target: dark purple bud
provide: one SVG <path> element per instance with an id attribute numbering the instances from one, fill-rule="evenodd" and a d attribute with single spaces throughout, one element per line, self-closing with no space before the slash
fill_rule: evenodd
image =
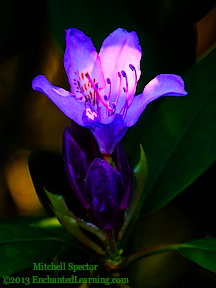
<path id="1" fill-rule="evenodd" d="M 124 180 L 125 188 L 124 192 L 121 198 L 120 197 L 121 200 L 119 206 L 119 210 L 123 210 L 127 209 L 131 191 L 131 171 L 129 162 L 125 153 L 121 145 L 119 144 L 118 144 L 113 154 L 113 159 L 119 172 L 120 172 Z"/>
<path id="2" fill-rule="evenodd" d="M 91 203 L 93 212 L 96 220 L 99 226 L 104 230 L 109 230 L 115 227 L 118 215 L 119 205 L 119 200 L 123 194 L 125 189 L 124 181 L 121 175 L 118 171 L 105 161 L 97 157 L 91 164 L 88 169 L 86 176 L 85 187 L 84 185 L 85 194 L 87 198 L 91 197 Z"/>
<path id="3" fill-rule="evenodd" d="M 99 158 L 101 155 L 98 148 L 96 141 L 90 130 L 79 125 L 72 121 L 72 129 L 70 129 L 70 133 L 73 138 L 80 147 L 85 153 L 87 158 L 88 164 L 90 164 L 95 158 Z"/>
<path id="4" fill-rule="evenodd" d="M 64 132 L 63 141 L 63 158 L 66 174 L 69 182 L 75 194 L 85 209 L 87 210 L 91 209 L 90 201 L 91 200 L 86 197 L 84 197 L 84 181 L 87 169 L 88 169 L 87 159 L 85 154 L 84 152 L 77 143 L 71 135 L 72 133 L 71 129 L 67 127 Z"/>

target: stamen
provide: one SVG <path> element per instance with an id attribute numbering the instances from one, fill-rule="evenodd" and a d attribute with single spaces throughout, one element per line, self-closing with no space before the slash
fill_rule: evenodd
<path id="1" fill-rule="evenodd" d="M 104 101 L 100 95 L 98 91 L 98 85 L 94 83 L 93 82 L 89 74 L 87 72 L 85 75 L 90 82 L 92 86 L 92 87 L 94 90 L 97 96 L 100 101 L 109 111 L 113 112 L 113 109 L 108 105 Z"/>
<path id="2" fill-rule="evenodd" d="M 114 102 L 113 101 L 112 106 L 115 112 L 116 110 L 116 102 Z"/>
<path id="3" fill-rule="evenodd" d="M 109 94 L 107 100 L 111 99 L 110 98 L 111 93 L 111 82 L 110 78 L 105 79 L 107 80 L 107 84 L 109 84 L 110 86 Z"/>
<path id="4" fill-rule="evenodd" d="M 107 105 L 109 105 L 109 101 L 111 94 L 111 82 L 110 78 L 107 78 L 106 80 L 108 85 L 109 83 L 110 86 L 108 98 L 105 94 L 104 98 L 106 101 Z M 106 111 L 106 117 L 108 117 L 110 112 L 107 110 Z"/>
<path id="5" fill-rule="evenodd" d="M 118 100 L 121 90 L 121 85 L 122 79 L 121 74 L 122 73 L 118 72 L 118 77 L 119 75 L 120 81 L 118 91 L 116 97 L 115 102 L 117 105 Z"/>
<path id="6" fill-rule="evenodd" d="M 87 104 L 88 100 L 89 99 L 85 98 L 85 111 L 87 108 Z"/>
<path id="7" fill-rule="evenodd" d="M 99 101 L 98 97 L 96 97 L 96 101 L 98 114 L 99 120 L 102 121 L 101 111 L 101 107 L 99 107 Z"/>
<path id="8" fill-rule="evenodd" d="M 135 76 L 135 83 L 132 91 L 129 97 L 128 98 L 129 101 L 130 99 L 135 93 L 136 88 L 137 84 L 137 75 L 135 67 L 131 64 L 130 63 L 129 67 L 133 72 L 134 70 Z"/>
<path id="9" fill-rule="evenodd" d="M 125 72 L 125 71 L 122 70 L 121 73 L 124 78 L 125 78 L 126 84 L 126 89 L 124 86 L 123 89 L 126 94 L 126 98 L 128 98 L 128 81 L 127 76 Z"/>
<path id="10" fill-rule="evenodd" d="M 125 103 L 121 109 L 119 113 L 120 114 L 122 115 L 123 119 L 126 117 L 128 108 L 128 100 L 126 97 L 125 102 Z"/>
<path id="11" fill-rule="evenodd" d="M 131 64 L 129 64 L 129 68 L 133 71 L 135 70 L 135 67 Z"/>

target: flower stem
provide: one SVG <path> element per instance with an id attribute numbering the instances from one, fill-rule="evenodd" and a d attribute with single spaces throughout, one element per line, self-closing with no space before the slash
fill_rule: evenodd
<path id="1" fill-rule="evenodd" d="M 102 153 L 103 159 L 104 160 L 108 163 L 110 164 L 111 162 L 111 155 L 103 154 Z"/>
<path id="2" fill-rule="evenodd" d="M 106 231 L 108 243 L 110 254 L 113 254 L 113 256 L 116 252 L 116 244 L 115 242 L 113 230 L 108 230 Z"/>

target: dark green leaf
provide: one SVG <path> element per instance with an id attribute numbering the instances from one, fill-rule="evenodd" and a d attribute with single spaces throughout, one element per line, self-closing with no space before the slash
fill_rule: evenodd
<path id="1" fill-rule="evenodd" d="M 211 271 L 216 272 L 216 238 L 205 238 L 181 244 L 172 244 L 160 245 L 146 248 L 135 253 L 130 255 L 131 256 L 126 257 L 124 265 L 126 266 L 131 263 L 140 259 L 161 253 L 176 250 L 183 256 L 190 260 Z"/>
<path id="2" fill-rule="evenodd" d="M 205 238 L 207 239 L 202 239 L 193 241 L 186 244 L 188 246 L 181 248 L 181 245 L 177 250 L 178 252 L 185 257 L 194 262 L 209 270 L 210 270 L 216 273 L 216 238 Z"/>
<path id="3" fill-rule="evenodd" d="M 8 224 L 0 224 L 0 277 L 21 271 L 28 268 L 32 267 L 34 262 L 36 263 L 41 262 L 48 261 L 57 254 L 61 246 L 61 242 L 54 236 L 50 233 L 44 230 L 27 226 Z"/>
<path id="4" fill-rule="evenodd" d="M 144 114 L 139 124 L 145 127 L 142 138 L 142 142 L 146 153 L 149 166 L 149 177 L 145 195 L 147 194 L 142 211 L 145 213 L 153 212 L 168 202 L 189 185 L 207 169 L 216 160 L 216 120 L 215 116 L 216 106 L 216 48 L 205 58 L 186 73 L 184 78 L 188 95 L 184 97 L 161 99 L 151 104 Z"/>
<path id="5" fill-rule="evenodd" d="M 41 228 L 59 237 L 68 238 L 70 239 L 74 237 L 61 225 L 56 217 L 51 217 L 33 216 L 21 216 L 17 217 L 12 217 L 2 218 L 0 222 L 2 224 L 25 225 L 23 226 L 27 225 L 32 227 Z"/>

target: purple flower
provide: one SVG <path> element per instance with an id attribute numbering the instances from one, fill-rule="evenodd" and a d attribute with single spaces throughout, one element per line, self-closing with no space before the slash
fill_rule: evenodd
<path id="1" fill-rule="evenodd" d="M 116 164 L 117 170 L 104 160 L 99 157 L 101 156 L 93 140 L 91 145 L 86 145 L 82 131 L 76 131 L 76 125 L 72 125 L 74 129 L 66 128 L 64 133 L 63 144 L 63 158 L 67 177 L 72 189 L 84 208 L 87 210 L 93 224 L 99 226 L 104 230 L 110 230 L 116 227 L 117 222 L 118 220 L 118 228 L 122 225 L 123 217 L 123 211 L 127 208 L 131 190 L 131 175 L 130 166 L 126 156 L 120 144 L 117 145 L 113 154 L 113 159 Z M 94 158 L 95 154 L 99 156 Z"/>
<path id="2" fill-rule="evenodd" d="M 33 89 L 40 91 L 47 95 L 65 115 L 74 121 L 78 124 L 91 130 L 98 144 L 101 153 L 109 155 L 113 152 L 115 147 L 121 140 L 129 127 L 133 126 L 137 121 L 148 103 L 162 96 L 183 96 L 188 93 L 184 90 L 184 83 L 181 77 L 171 74 L 161 74 L 156 77 L 146 85 L 143 91 L 140 95 L 135 96 L 136 88 L 141 73 L 140 69 L 141 49 L 137 35 L 134 31 L 130 33 L 123 29 L 117 29 L 105 39 L 98 55 L 90 38 L 84 35 L 85 34 L 76 28 L 66 29 L 66 48 L 64 58 L 64 64 L 70 85 L 71 93 L 62 88 L 56 87 L 50 84 L 43 74 L 35 78 L 32 84 Z"/>

